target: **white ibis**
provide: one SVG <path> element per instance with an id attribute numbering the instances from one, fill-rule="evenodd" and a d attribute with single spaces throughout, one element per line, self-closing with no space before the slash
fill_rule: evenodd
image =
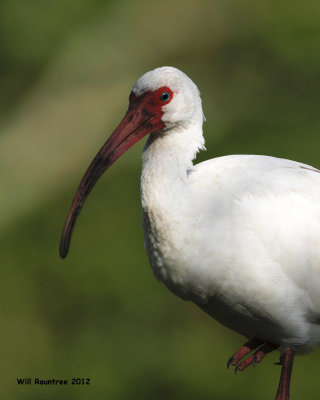
<path id="1" fill-rule="evenodd" d="M 137 81 L 130 95 L 128 112 L 93 160 L 80 183 L 71 206 L 61 238 L 60 253 L 63 258 L 67 255 L 74 224 L 87 197 L 97 180 L 117 158 L 139 140 L 149 134 L 143 153 L 143 165 L 141 181 L 141 194 L 145 243 L 151 266 L 156 277 L 181 298 L 192 301 L 219 322 L 250 339 L 227 363 L 240 371 L 262 360 L 266 354 L 277 347 L 280 351 L 281 376 L 275 400 L 288 400 L 294 354 L 308 351 L 320 342 L 320 171 L 310 166 L 285 159 L 254 155 L 234 155 L 217 158 L 195 165 L 192 161 L 198 151 L 204 148 L 202 125 L 204 119 L 199 92 L 196 85 L 182 72 L 172 67 L 161 67 L 146 73 Z"/>

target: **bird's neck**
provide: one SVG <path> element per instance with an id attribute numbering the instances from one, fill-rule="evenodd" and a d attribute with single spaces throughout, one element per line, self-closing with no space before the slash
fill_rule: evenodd
<path id="1" fill-rule="evenodd" d="M 200 125 L 191 127 L 194 129 L 179 128 L 176 132 L 168 132 L 149 137 L 143 153 L 143 166 L 141 180 L 141 196 L 143 211 L 143 224 L 146 248 L 153 271 L 157 278 L 164 281 L 174 292 L 183 297 L 178 286 L 172 283 L 181 280 L 181 269 L 177 264 L 177 260 L 184 256 L 181 244 L 188 233 L 193 218 L 190 214 L 190 204 L 192 204 L 192 192 L 188 183 L 188 173 L 192 168 L 192 162 L 198 150 L 204 147 L 204 142 L 202 134 L 202 120 Z"/>
<path id="2" fill-rule="evenodd" d="M 143 152 L 143 162 L 141 182 L 141 189 L 142 205 L 145 212 L 159 207 L 166 212 L 174 211 L 175 207 L 180 207 L 188 188 L 188 173 L 193 167 L 193 160 L 200 149 L 204 149 L 204 139 L 202 133 L 202 119 L 198 123 L 190 124 L 186 127 L 180 126 L 172 129 L 173 130 L 154 135 L 150 135 Z"/>

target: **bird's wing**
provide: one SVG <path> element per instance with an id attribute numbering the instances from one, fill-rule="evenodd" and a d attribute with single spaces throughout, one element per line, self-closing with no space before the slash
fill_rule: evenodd
<path id="1" fill-rule="evenodd" d="M 320 171 L 308 165 L 287 160 L 263 156 L 254 156 L 238 155 L 218 158 L 197 164 L 189 174 L 190 185 L 196 194 L 209 226 L 208 237 L 212 234 L 211 247 L 213 241 L 218 242 L 215 253 L 211 251 L 215 260 L 226 259 L 222 264 L 223 274 L 216 279 L 225 286 L 222 291 L 239 290 L 239 295 L 254 311 L 255 305 L 268 311 L 268 302 L 271 315 L 281 302 L 288 304 L 289 308 L 279 310 L 279 319 L 287 312 L 308 313 L 308 319 L 319 320 L 320 312 Z"/>

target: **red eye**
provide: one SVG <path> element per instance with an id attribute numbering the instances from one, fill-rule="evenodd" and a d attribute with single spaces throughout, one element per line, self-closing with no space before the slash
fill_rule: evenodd
<path id="1" fill-rule="evenodd" d="M 164 91 L 166 92 L 161 93 L 160 98 L 161 101 L 166 102 L 170 100 L 171 96 L 171 95 L 168 91 Z"/>

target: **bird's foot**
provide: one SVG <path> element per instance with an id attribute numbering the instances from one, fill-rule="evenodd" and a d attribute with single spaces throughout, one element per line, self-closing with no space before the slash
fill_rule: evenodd
<path id="1" fill-rule="evenodd" d="M 254 366 L 262 360 L 265 356 L 267 354 L 279 346 L 270 343 L 266 343 L 258 339 L 253 339 L 244 344 L 244 345 L 240 350 L 233 354 L 233 356 L 228 360 L 227 367 L 235 366 L 235 373 L 245 370 L 250 364 Z M 255 350 L 253 354 L 241 361 L 245 356 L 253 351 Z"/>
<path id="2" fill-rule="evenodd" d="M 243 357 L 250 353 L 255 349 L 259 348 L 263 343 L 261 340 L 257 339 L 252 339 L 244 344 L 241 348 L 241 349 L 234 353 L 227 363 L 227 367 L 229 370 L 230 365 L 232 366 L 236 366 Z"/>

